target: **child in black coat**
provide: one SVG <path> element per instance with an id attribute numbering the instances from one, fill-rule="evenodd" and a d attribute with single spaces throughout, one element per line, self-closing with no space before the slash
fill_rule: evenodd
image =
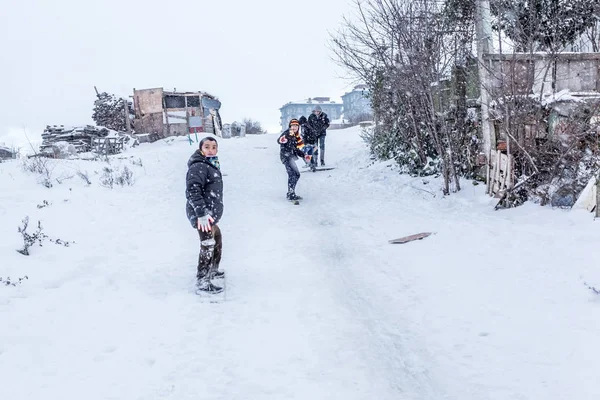
<path id="1" fill-rule="evenodd" d="M 298 120 L 300 125 L 300 134 L 302 138 L 305 145 L 303 151 L 307 154 L 311 156 L 310 161 L 307 161 L 305 167 L 309 167 L 313 172 L 316 170 L 317 164 L 318 149 L 317 142 L 317 137 L 315 132 L 311 129 L 305 116 L 301 116 Z"/>
<path id="2" fill-rule="evenodd" d="M 295 162 L 299 156 L 309 162 L 312 156 L 307 155 L 303 152 L 304 144 L 302 138 L 299 133 L 299 124 L 298 120 L 294 118 L 289 122 L 289 128 L 282 133 L 278 138 L 278 142 L 280 145 L 280 158 L 286 169 L 288 176 L 288 189 L 286 197 L 289 200 L 297 201 L 302 199 L 300 196 L 296 195 L 295 190 L 296 185 L 300 177 L 300 173 Z"/>
<path id="3" fill-rule="evenodd" d="M 199 235 L 200 243 L 200 250 L 197 269 L 197 292 L 214 293 L 222 292 L 222 288 L 212 284 L 211 279 L 224 278 L 224 273 L 218 270 L 222 252 L 222 238 L 221 231 L 218 225 L 223 213 L 223 180 L 217 155 L 218 144 L 215 138 L 205 136 L 200 143 L 200 148 L 193 153 L 188 162 L 188 169 L 186 177 L 186 211 L 188 219 Z"/>

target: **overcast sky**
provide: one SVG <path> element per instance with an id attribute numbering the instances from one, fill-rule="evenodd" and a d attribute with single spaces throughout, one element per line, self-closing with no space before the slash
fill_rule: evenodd
<path id="1" fill-rule="evenodd" d="M 266 0 L 181 0 L 172 2 L 151 0 L 111 0 L 93 1 L 71 0 L 19 0 L 5 3 L 0 14 L 0 75 L 2 79 L 0 102 L 0 142 L 9 142 L 16 136 L 21 136 L 24 128 L 32 135 L 39 135 L 47 124 L 75 125 L 93 123 L 91 116 L 95 95 L 94 88 L 121 96 L 130 96 L 134 88 L 160 87 L 185 91 L 203 90 L 216 95 L 222 102 L 221 114 L 225 123 L 248 117 L 258 120 L 271 132 L 278 130 L 279 108 L 288 101 L 317 96 L 328 96 L 336 100 L 353 86 L 343 78 L 345 72 L 332 61 L 327 45 L 329 34 L 339 28 L 343 16 L 352 13 L 352 0 L 304 0 L 300 1 Z"/>

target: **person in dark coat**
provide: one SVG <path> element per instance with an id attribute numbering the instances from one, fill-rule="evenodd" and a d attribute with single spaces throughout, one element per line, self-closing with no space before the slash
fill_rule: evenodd
<path id="1" fill-rule="evenodd" d="M 316 105 L 308 119 L 308 126 L 314 133 L 316 135 L 319 147 L 319 151 L 320 165 L 325 167 L 325 162 L 324 158 L 325 152 L 325 144 L 326 130 L 330 125 L 330 121 L 326 113 L 324 113 L 319 105 Z"/>
<path id="2" fill-rule="evenodd" d="M 224 278 L 224 273 L 218 270 L 222 254 L 222 235 L 218 224 L 222 216 L 224 208 L 223 201 L 223 180 L 217 155 L 218 149 L 218 142 L 212 137 L 205 137 L 200 142 L 199 149 L 194 152 L 188 162 L 188 169 L 186 177 L 186 210 L 187 216 L 193 228 L 198 231 L 200 242 L 200 250 L 197 269 L 197 292 L 218 293 L 222 291 L 221 287 L 212 284 L 211 279 Z"/>
<path id="3" fill-rule="evenodd" d="M 288 176 L 288 191 L 286 196 L 288 200 L 300 200 L 303 198 L 295 194 L 295 187 L 300 177 L 300 173 L 295 162 L 300 157 L 310 162 L 311 157 L 303 152 L 304 144 L 302 138 L 299 133 L 299 121 L 296 119 L 292 119 L 289 124 L 289 128 L 280 134 L 278 142 L 280 146 L 280 158 L 286 169 Z"/>
<path id="4" fill-rule="evenodd" d="M 298 120 L 300 125 L 300 134 L 304 142 L 305 146 L 303 150 L 307 154 L 311 156 L 310 162 L 306 162 L 305 167 L 310 167 L 311 171 L 315 171 L 317 166 L 317 154 L 318 156 L 317 138 L 315 132 L 311 130 L 308 124 L 307 118 L 305 116 L 301 116 Z"/>

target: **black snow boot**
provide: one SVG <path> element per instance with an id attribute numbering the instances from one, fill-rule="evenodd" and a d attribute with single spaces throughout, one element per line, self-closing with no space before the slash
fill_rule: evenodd
<path id="1" fill-rule="evenodd" d="M 215 294 L 223 292 L 223 288 L 212 284 L 208 278 L 200 278 L 202 279 L 198 279 L 196 286 L 197 286 L 196 292 L 199 293 L 204 293 Z"/>
<path id="2" fill-rule="evenodd" d="M 302 200 L 302 197 L 295 194 L 295 192 L 288 192 L 287 195 L 287 199 L 293 201 Z"/>

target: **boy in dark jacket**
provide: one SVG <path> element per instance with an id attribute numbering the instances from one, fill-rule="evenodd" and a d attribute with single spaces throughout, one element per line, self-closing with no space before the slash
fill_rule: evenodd
<path id="1" fill-rule="evenodd" d="M 222 237 L 220 229 L 217 225 L 223 215 L 223 182 L 217 155 L 218 147 L 217 141 L 211 137 L 205 137 L 200 142 L 200 148 L 192 154 L 188 162 L 188 169 L 186 179 L 186 211 L 188 219 L 193 227 L 198 231 L 200 242 L 200 251 L 197 269 L 197 293 L 221 293 L 222 288 L 212 284 L 211 279 L 224 278 L 224 273 L 218 270 L 222 252 Z"/>
<path id="2" fill-rule="evenodd" d="M 300 134 L 304 142 L 305 146 L 303 150 L 307 154 L 311 156 L 310 162 L 306 162 L 305 167 L 310 167 L 311 171 L 315 171 L 317 166 L 317 154 L 318 156 L 317 138 L 315 132 L 311 130 L 308 124 L 307 118 L 305 116 L 301 116 L 298 120 L 300 125 Z"/>
<path id="3" fill-rule="evenodd" d="M 325 156 L 325 144 L 326 130 L 330 125 L 330 121 L 326 113 L 324 113 L 319 105 L 316 105 L 308 119 L 308 124 L 310 128 L 315 134 L 319 145 L 320 163 L 321 167 L 325 165 L 324 154 Z"/>
<path id="4" fill-rule="evenodd" d="M 297 119 L 292 119 L 289 124 L 289 128 L 282 133 L 278 138 L 278 142 L 280 145 L 280 158 L 286 169 L 288 176 L 288 186 L 287 199 L 295 201 L 303 199 L 302 197 L 295 195 L 295 189 L 296 185 L 300 177 L 300 173 L 295 162 L 299 156 L 307 161 L 310 161 L 311 157 L 303 152 L 304 144 L 299 132 L 299 123 Z"/>

